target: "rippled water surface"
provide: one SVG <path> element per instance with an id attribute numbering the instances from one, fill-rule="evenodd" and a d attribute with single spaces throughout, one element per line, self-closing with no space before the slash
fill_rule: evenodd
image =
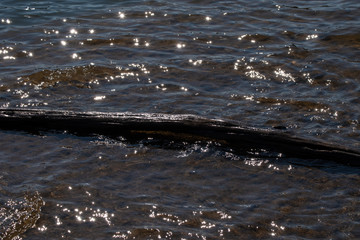
<path id="1" fill-rule="evenodd" d="M 0 5 L 0 108 L 32 108 L 111 112 L 151 112 L 185 114 L 236 121 L 245 126 L 267 129 L 280 128 L 298 137 L 330 143 L 359 150 L 360 86 L 360 3 L 356 0 L 307 1 L 300 0 L 212 1 L 125 1 L 103 0 L 25 1 L 1 0 Z M 131 144 L 121 137 L 110 139 L 103 136 L 80 137 L 62 133 L 41 133 L 36 135 L 20 132 L 1 130 L 0 135 L 0 238 L 9 239 L 134 239 L 268 239 L 360 239 L 359 169 L 323 161 L 314 163 L 301 159 L 267 158 L 255 151 L 244 156 L 222 149 L 214 142 L 147 144 L 149 139 Z"/>

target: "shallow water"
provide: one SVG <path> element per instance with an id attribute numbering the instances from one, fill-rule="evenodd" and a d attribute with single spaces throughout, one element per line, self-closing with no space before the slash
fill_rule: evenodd
<path id="1" fill-rule="evenodd" d="M 41 210 L 40 217 L 34 229 L 28 231 L 23 235 L 24 239 L 64 238 L 71 239 L 108 239 L 112 238 L 127 239 L 156 239 L 211 239 L 272 238 L 289 239 L 338 238 L 349 239 L 359 236 L 359 189 L 360 177 L 357 169 L 340 165 L 325 163 L 322 167 L 300 166 L 295 159 L 272 160 L 259 158 L 246 158 L 217 150 L 214 143 L 185 144 L 181 147 L 173 148 L 160 148 L 141 143 L 132 145 L 122 141 L 100 137 L 82 138 L 60 134 L 48 134 L 44 136 L 26 136 L 12 132 L 3 132 L 1 138 L 10 141 L 1 145 L 2 161 L 2 181 L 6 183 L 1 190 L 2 200 L 10 196 L 16 199 L 22 198 L 21 192 L 38 192 L 45 204 Z"/>
<path id="2" fill-rule="evenodd" d="M 186 1 L 81 1 L 67 0 L 59 2 L 41 1 L 32 2 L 3 0 L 0 5 L 0 107 L 60 109 L 80 111 L 189 113 L 211 118 L 234 120 L 246 126 L 261 128 L 282 128 L 298 137 L 331 143 L 359 150 L 359 123 L 360 33 L 358 29 L 360 4 L 356 0 L 304 1 Z M 316 162 L 285 158 L 266 158 L 255 151 L 252 156 L 241 156 L 217 147 L 217 143 L 205 142 L 161 145 L 142 142 L 130 143 L 123 139 L 108 139 L 103 136 L 81 137 L 59 133 L 45 133 L 34 135 L 22 132 L 0 131 L 0 219 L 3 238 L 42 239 L 46 238 L 89 239 L 113 238 L 214 239 L 264 238 L 303 239 L 323 238 L 352 239 L 360 236 L 359 169 L 322 161 Z"/>

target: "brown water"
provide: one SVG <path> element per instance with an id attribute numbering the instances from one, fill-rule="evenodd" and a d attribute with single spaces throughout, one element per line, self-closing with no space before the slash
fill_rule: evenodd
<path id="1" fill-rule="evenodd" d="M 246 126 L 261 128 L 281 127 L 299 137 L 332 143 L 359 150 L 359 129 L 360 31 L 360 4 L 357 0 L 303 1 L 180 1 L 82 1 L 68 0 L 60 2 L 38 1 L 34 2 L 2 0 L 0 6 L 0 107 L 60 109 L 81 111 L 190 113 L 206 117 L 234 120 Z M 37 135 L 12 131 L 0 131 L 0 238 L 9 239 L 159 239 L 315 239 L 360 239 L 359 169 L 328 162 L 262 156 L 257 150 L 244 156 L 217 147 L 218 143 L 211 142 L 158 144 L 149 139 L 131 144 L 122 138 L 110 139 L 103 136 L 80 137 L 62 133 L 44 133 Z"/>

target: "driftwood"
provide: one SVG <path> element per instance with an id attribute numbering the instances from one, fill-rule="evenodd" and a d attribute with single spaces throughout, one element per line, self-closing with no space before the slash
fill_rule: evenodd
<path id="1" fill-rule="evenodd" d="M 95 134 L 99 134 L 111 137 L 124 137 L 130 140 L 137 140 L 152 137 L 152 138 L 167 139 L 175 141 L 191 141 L 208 140 L 218 142 L 231 148 L 235 151 L 240 151 L 243 153 L 251 149 L 264 149 L 284 154 L 287 157 L 293 158 L 331 160 L 348 165 L 356 166 L 360 166 L 360 152 L 355 150 L 314 141 L 294 137 L 284 132 L 242 127 L 234 123 L 220 120 L 208 119 L 192 115 L 181 115 L 146 113 L 141 114 L 133 113 L 74 112 L 72 111 L 61 111 L 30 109 L 0 109 L 0 128 L 6 130 L 20 130 L 35 133 L 41 131 L 66 131 L 73 134 L 83 136 L 90 136 Z"/>

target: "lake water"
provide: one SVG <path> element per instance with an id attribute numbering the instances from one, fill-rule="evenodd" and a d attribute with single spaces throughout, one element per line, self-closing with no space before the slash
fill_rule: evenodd
<path id="1" fill-rule="evenodd" d="M 358 150 L 360 134 L 360 4 L 358 0 L 307 1 L 303 0 L 211 1 L 174 1 L 154 0 L 150 1 L 78 0 L 49 1 L 1 0 L 0 5 L 0 108 L 27 108 L 82 111 L 189 114 L 237 122 L 244 126 L 265 129 L 281 129 L 295 136 Z M 145 141 L 129 142 L 121 136 L 115 139 L 99 135 L 84 137 L 58 132 L 46 132 L 39 134 L 0 130 L 0 238 L 7 239 L 281 239 L 360 239 L 360 169 L 327 161 L 315 162 L 291 158 L 267 158 L 257 150 L 244 156 L 217 147 L 218 143 L 205 141 L 160 144 L 149 144 Z"/>

